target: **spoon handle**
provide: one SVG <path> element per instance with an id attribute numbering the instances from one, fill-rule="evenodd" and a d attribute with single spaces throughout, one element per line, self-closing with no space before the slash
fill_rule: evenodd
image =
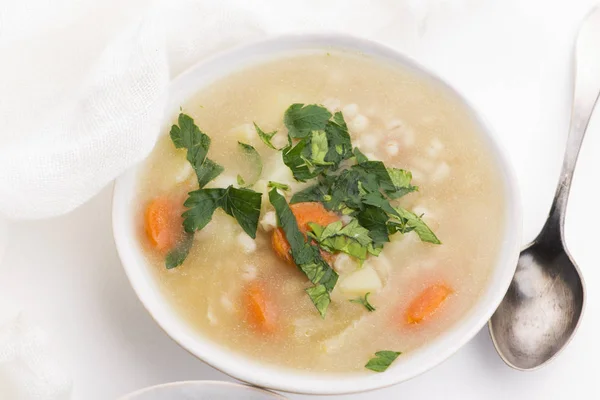
<path id="1" fill-rule="evenodd" d="M 559 234 L 563 238 L 564 221 L 569 192 L 576 163 L 585 133 L 600 93 L 600 6 L 589 13 L 580 29 L 575 51 L 575 74 L 574 93 L 569 134 L 560 179 L 556 191 L 553 203 L 548 218 L 540 236 L 553 235 Z"/>

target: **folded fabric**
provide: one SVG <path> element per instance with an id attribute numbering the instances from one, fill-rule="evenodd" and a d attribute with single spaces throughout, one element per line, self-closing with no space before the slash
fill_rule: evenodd
<path id="1" fill-rule="evenodd" d="M 65 400 L 70 398 L 71 388 L 71 381 L 62 366 L 57 363 L 56 356 L 51 349 L 44 331 L 30 322 L 22 313 L 8 318 L 0 316 L 0 398 L 4 399 L 25 400 Z"/>

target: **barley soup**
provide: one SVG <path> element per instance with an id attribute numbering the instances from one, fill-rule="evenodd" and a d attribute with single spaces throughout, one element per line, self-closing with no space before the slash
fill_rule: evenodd
<path id="1" fill-rule="evenodd" d="M 498 254 L 505 213 L 501 179 L 479 127 L 455 95 L 414 71 L 359 55 L 336 52 L 324 54 L 304 54 L 268 62 L 233 73 L 197 93 L 182 109 L 147 161 L 139 189 L 139 237 L 168 303 L 201 335 L 262 362 L 311 371 L 383 371 L 401 354 L 425 345 L 464 317 L 484 290 Z"/>

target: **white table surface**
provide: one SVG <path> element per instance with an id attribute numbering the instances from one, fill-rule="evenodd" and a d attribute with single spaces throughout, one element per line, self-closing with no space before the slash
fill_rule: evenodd
<path id="1" fill-rule="evenodd" d="M 187 353 L 166 336 L 151 319 L 132 291 L 118 259 L 111 233 L 111 186 L 70 215 L 46 221 L 10 223 L 7 253 L 0 266 L 0 292 L 4 298 L 10 298 L 46 329 L 73 378 L 73 400 L 99 400 L 113 399 L 132 390 L 169 381 L 207 379 L 232 380 Z M 576 24 L 588 6 L 589 0 L 571 8 L 551 6 L 550 2 L 535 2 L 544 6 L 494 10 L 488 6 L 487 16 L 476 15 L 453 27 L 454 34 L 450 35 L 430 30 L 422 39 L 423 49 L 407 46 L 405 50 L 446 77 L 476 103 L 496 129 L 499 141 L 506 147 L 519 177 L 524 209 L 524 243 L 532 239 L 545 218 L 557 180 L 567 132 L 570 98 L 570 44 L 574 37 Z M 408 382 L 376 392 L 350 396 L 328 397 L 332 399 L 533 399 L 600 399 L 597 364 L 600 356 L 600 259 L 598 252 L 600 217 L 600 119 L 594 119 L 580 157 L 567 216 L 566 234 L 569 247 L 585 276 L 588 292 L 585 314 L 577 336 L 557 360 L 539 371 L 524 373 L 511 370 L 497 357 L 485 328 L 467 345 L 440 366 Z M 306 399 L 310 396 L 289 395 L 290 399 Z M 452 62 L 457 57 L 466 57 L 464 62 Z M 480 29 L 481 35 L 468 34 Z"/>

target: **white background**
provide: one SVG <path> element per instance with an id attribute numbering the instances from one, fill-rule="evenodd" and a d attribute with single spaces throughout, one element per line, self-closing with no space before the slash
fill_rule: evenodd
<path id="1" fill-rule="evenodd" d="M 63 362 L 73 376 L 73 399 L 98 400 L 112 399 L 141 387 L 170 381 L 198 379 L 231 379 L 205 365 L 181 349 L 162 332 L 145 311 L 131 289 L 116 254 L 111 231 L 111 190 L 110 186 L 87 204 L 67 216 L 40 222 L 15 222 L 10 225 L 7 254 L 0 266 L 0 295 L 13 300 L 47 330 Z M 404 45 L 403 50 L 438 72 L 470 98 L 496 128 L 498 140 L 505 146 L 519 176 L 524 210 L 524 244 L 532 239 L 542 224 L 550 204 L 559 172 L 568 126 L 571 84 L 570 49 L 578 22 L 591 2 L 507 2 L 478 9 L 454 22 L 439 23 L 439 19 L 454 16 L 438 12 L 427 23 L 418 41 Z M 566 236 L 569 247 L 585 276 L 588 292 L 586 311 L 577 336 L 557 361 L 538 371 L 529 373 L 516 372 L 505 366 L 496 355 L 486 329 L 455 355 L 437 368 L 408 382 L 376 392 L 339 398 L 350 399 L 418 398 L 423 399 L 599 399 L 597 362 L 600 358 L 600 265 L 598 256 L 600 216 L 600 117 L 595 119 L 589 131 L 580 157 L 567 216 Z M 303 399 L 309 396 L 289 395 L 293 399 Z"/>

